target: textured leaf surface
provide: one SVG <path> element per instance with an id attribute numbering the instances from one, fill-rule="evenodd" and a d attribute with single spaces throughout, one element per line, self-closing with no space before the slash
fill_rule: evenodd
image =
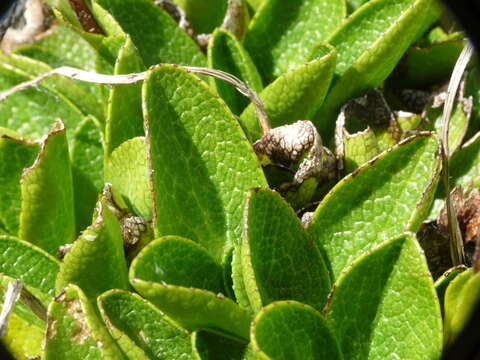
<path id="1" fill-rule="evenodd" d="M 33 324 L 29 323 L 13 312 L 9 318 L 6 331 L 2 337 L 2 343 L 12 356 L 13 355 L 18 360 L 28 360 L 42 354 L 42 349 L 41 347 L 44 335 L 44 330 Z"/>
<path id="2" fill-rule="evenodd" d="M 254 153 L 238 124 L 227 107 L 214 96 L 202 81 L 178 67 L 167 65 L 152 70 L 145 82 L 143 90 L 144 111 L 152 186 L 154 193 L 154 227 L 157 236 L 174 234 L 188 238 L 203 245 L 218 260 L 241 236 L 242 209 L 247 190 L 252 187 L 266 185 L 265 180 Z"/>
<path id="3" fill-rule="evenodd" d="M 335 69 L 336 53 L 332 47 L 328 46 L 322 46 L 322 51 L 317 50 L 321 55 L 319 58 L 301 65 L 297 68 L 281 76 L 263 90 L 260 94 L 260 98 L 264 105 L 270 121 L 272 128 L 302 120 L 311 119 L 322 103 L 328 90 L 333 73 Z M 253 105 L 249 105 L 244 111 L 240 118 L 243 127 L 255 138 L 261 137 L 260 129 Z"/>
<path id="4" fill-rule="evenodd" d="M 366 89 L 376 87 L 387 77 L 408 47 L 420 35 L 435 21 L 440 11 L 433 0 L 401 0 L 397 1 L 383 0 L 373 0 L 353 14 L 327 41 L 336 48 L 338 56 L 337 66 L 335 70 L 335 81 L 323 105 L 313 120 L 323 137 L 328 138 L 332 136 L 336 114 L 342 104 L 350 98 L 357 96 Z"/>
<path id="5" fill-rule="evenodd" d="M 371 128 L 367 128 L 365 131 L 359 132 L 351 136 L 345 136 L 343 141 L 344 143 L 344 161 L 346 173 L 350 173 L 361 165 L 380 153 L 379 145 L 375 134 Z"/>
<path id="6" fill-rule="evenodd" d="M 105 170 L 105 181 L 111 183 L 113 187 L 123 198 L 132 212 L 148 220 L 152 219 L 152 194 L 150 188 L 149 181 L 147 151 L 144 137 L 128 140 L 115 149 L 107 160 Z"/>
<path id="7" fill-rule="evenodd" d="M 102 130 L 98 120 L 92 117 L 89 117 L 80 123 L 73 136 L 71 157 L 73 182 L 75 203 L 75 216 L 77 233 L 90 225 L 98 195 L 98 193 L 103 186 L 103 158 L 104 154 Z"/>
<path id="8" fill-rule="evenodd" d="M 330 268 L 334 279 L 338 276 L 342 269 L 363 253 L 386 240 L 409 230 L 416 232 L 425 217 L 436 188 L 440 163 L 438 156 L 438 144 L 435 137 L 426 133 L 406 139 L 390 150 L 383 153 L 340 181 L 324 199 L 315 212 L 313 220 L 309 227 L 309 232 L 327 254 L 327 264 Z"/>
<path id="9" fill-rule="evenodd" d="M 194 29 L 198 34 L 207 33 L 211 33 L 215 28 L 221 24 L 227 8 L 227 0 L 205 0 L 200 2 L 196 0 L 176 0 L 174 1 L 184 9 L 189 20 Z"/>
<path id="10" fill-rule="evenodd" d="M 155 240 L 144 248 L 132 264 L 135 272 L 135 276 L 144 279 L 161 283 L 208 290 L 217 293 L 224 292 L 223 287 L 223 279 L 222 268 L 204 248 L 190 240 L 175 236 L 168 236 Z"/>
<path id="11" fill-rule="evenodd" d="M 46 79 L 41 82 L 39 86 L 57 94 L 69 105 L 85 115 L 91 114 L 103 121 L 104 116 L 103 107 L 97 93 L 90 88 L 81 87 L 82 83 L 65 77 L 55 76 Z M 28 77 L 28 79 L 32 79 L 53 69 L 44 63 L 23 56 L 15 55 L 6 56 L 0 54 L 0 62 L 9 67 L 10 70 L 14 70 L 17 73 Z"/>
<path id="12" fill-rule="evenodd" d="M 43 62 L 53 68 L 64 66 L 69 66 L 91 71 L 96 71 L 96 60 L 99 55 L 94 47 L 90 44 L 77 32 L 67 26 L 59 24 L 50 30 L 50 34 L 42 38 L 31 45 L 23 45 L 13 51 L 16 53 Z M 75 85 L 84 88 L 95 97 L 101 100 L 99 96 L 101 92 L 101 85 L 93 84 L 82 82 L 75 82 Z M 103 106 L 98 109 L 103 111 Z"/>
<path id="13" fill-rule="evenodd" d="M 69 284 L 74 284 L 80 287 L 87 297 L 93 302 L 96 297 L 107 290 L 115 288 L 128 289 L 128 272 L 123 247 L 123 239 L 120 226 L 115 216 L 109 209 L 104 199 L 100 199 L 96 212 L 96 218 L 91 226 L 85 230 L 75 242 L 70 250 L 65 256 L 60 268 L 60 272 L 57 278 L 56 285 L 57 293 Z"/>
<path id="14" fill-rule="evenodd" d="M 83 360 L 87 359 L 92 360 L 120 360 L 124 358 L 120 350 L 116 345 L 83 292 L 76 285 L 69 285 L 62 294 L 57 297 L 50 305 L 48 311 L 46 339 L 46 343 L 44 353 L 42 358 L 46 360 Z"/>
<path id="15" fill-rule="evenodd" d="M 269 359 L 284 360 L 343 359 L 337 342 L 326 321 L 319 313 L 309 306 L 293 301 L 284 301 L 271 304 L 259 313 L 255 319 L 251 332 L 252 341 L 256 351 L 257 359 Z"/>
<path id="16" fill-rule="evenodd" d="M 202 259 L 189 259 L 189 254 L 181 251 L 186 260 L 186 264 L 177 261 L 181 273 L 176 274 L 169 270 L 165 273 L 161 266 L 173 261 L 169 259 L 167 253 L 159 263 L 158 271 L 153 272 L 148 269 L 156 264 L 152 262 L 142 261 L 159 254 L 152 251 L 158 244 L 162 245 L 162 240 L 158 240 L 143 250 L 133 262 L 130 269 L 130 280 L 135 289 L 144 297 L 150 301 L 163 312 L 187 329 L 193 331 L 202 328 L 215 330 L 242 339 L 248 339 L 248 331 L 251 317 L 235 303 L 221 294 L 216 294 L 210 291 L 191 287 L 192 286 L 203 286 L 213 288 L 211 284 L 199 278 L 200 272 L 194 268 L 188 268 L 189 263 L 195 262 L 201 264 L 202 269 L 215 268 L 214 264 L 208 262 L 209 260 L 205 258 L 208 253 L 194 250 L 197 257 L 203 252 Z M 161 279 L 174 280 L 181 285 L 168 284 Z M 167 240 L 172 243 L 166 245 L 177 245 L 171 240 Z M 188 279 L 188 271 L 193 275 Z M 215 278 L 209 275 L 210 281 Z"/>
<path id="17" fill-rule="evenodd" d="M 240 360 L 244 358 L 242 356 L 245 350 L 245 344 L 236 341 L 207 331 L 197 331 L 192 336 L 192 344 L 197 360 Z"/>
<path id="18" fill-rule="evenodd" d="M 146 67 L 161 63 L 171 63 L 183 65 L 205 66 L 206 62 L 205 58 L 196 44 L 183 30 L 179 28 L 172 18 L 165 12 L 148 0 L 97 0 L 98 4 L 112 14 L 115 19 L 126 33 L 130 35 L 144 61 Z"/>
<path id="19" fill-rule="evenodd" d="M 55 293 L 55 280 L 58 273 L 60 264 L 56 259 L 42 250 L 26 242 L 16 238 L 4 236 L 0 238 L 0 272 L 10 277 L 20 280 L 26 285 L 33 287 L 52 297 Z"/>
<path id="20" fill-rule="evenodd" d="M 258 93 L 263 89 L 262 81 L 258 72 L 250 56 L 246 51 L 238 40 L 231 34 L 218 28 L 214 33 L 209 43 L 208 52 L 208 66 L 212 68 L 224 71 L 233 75 L 242 80 Z M 239 114 L 248 104 L 248 98 L 241 94 L 231 85 L 217 79 L 212 81 L 218 93 L 226 103 L 234 114 Z"/>
<path id="21" fill-rule="evenodd" d="M 247 200 L 245 215 L 245 226 L 242 250 L 243 275 L 250 302 L 254 311 L 258 312 L 261 307 L 278 300 L 296 300 L 311 305 L 320 311 L 326 301 L 330 286 L 329 275 L 319 250 L 314 242 L 306 232 L 292 208 L 287 204 L 279 194 L 267 189 L 259 189 L 251 192 Z"/>
<path id="22" fill-rule="evenodd" d="M 246 289 L 244 276 L 243 275 L 242 254 L 241 250 L 242 244 L 238 245 L 235 245 L 232 256 L 232 264 L 231 262 L 232 270 L 232 288 L 234 292 L 236 301 L 240 307 L 250 313 L 253 313 L 252 307 L 250 303 L 249 297 Z M 256 296 L 258 301 L 258 293 Z"/>
<path id="23" fill-rule="evenodd" d="M 63 25 L 59 25 L 55 27 L 50 35 L 36 41 L 34 45 L 25 45 L 15 49 L 15 53 L 23 55 L 38 60 L 47 64 L 54 68 L 62 66 L 71 66 L 91 71 L 95 71 L 96 50 L 76 32 L 68 27 Z"/>
<path id="24" fill-rule="evenodd" d="M 299 0 L 295 1 L 267 0 L 255 15 L 254 19 L 251 21 L 245 41 L 245 45 L 257 65 L 266 84 L 270 82 L 281 75 L 294 69 L 309 60 L 310 53 L 319 42 L 325 41 L 344 20 L 346 10 L 344 0 Z"/>
<path id="25" fill-rule="evenodd" d="M 100 296 L 98 302 L 102 316 L 111 334 L 116 340 L 121 349 L 132 359 L 177 359 L 182 360 L 193 359 L 190 335 L 185 331 L 173 325 L 159 310 L 146 300 L 135 294 L 120 290 L 111 290 Z M 135 348 L 140 349 L 140 353 L 131 351 Z"/>
<path id="26" fill-rule="evenodd" d="M 345 359 L 436 359 L 440 357 L 442 348 L 442 325 L 440 309 L 433 283 L 423 252 L 412 235 L 407 234 L 386 242 L 361 257 L 343 272 L 338 279 L 328 308 L 327 319 L 336 333 Z"/>
<path id="27" fill-rule="evenodd" d="M 125 141 L 134 137 L 144 135 L 141 99 L 141 83 L 118 86 L 113 87 L 110 91 L 107 120 L 105 130 L 105 152 L 108 157 L 115 148 Z M 114 69 L 114 74 L 116 75 L 140 72 L 145 70 L 143 63 L 132 41 L 127 37 L 125 43 L 121 48 Z"/>
<path id="28" fill-rule="evenodd" d="M 21 193 L 20 180 L 23 169 L 32 165 L 39 150 L 38 143 L 19 138 L 14 138 L 7 135 L 0 135 L 0 227 L 4 229 L 8 234 L 17 235 L 19 227 L 19 215 L 21 204 Z"/>
<path id="29" fill-rule="evenodd" d="M 473 274 L 471 270 L 466 270 L 455 278 L 449 285 L 446 290 L 444 308 L 445 316 L 444 321 L 445 325 L 445 336 L 444 343 L 447 347 L 454 342 L 470 319 L 471 316 L 477 307 L 480 300 L 480 276 L 477 274 Z"/>
<path id="30" fill-rule="evenodd" d="M 17 93 L 0 102 L 0 126 L 12 129 L 26 136 L 30 136 L 36 138 L 41 138 L 47 133 L 52 123 L 56 120 L 60 118 L 69 129 L 73 129 L 82 119 L 82 115 L 79 110 L 70 104 L 66 99 L 55 93 L 41 87 L 35 87 Z M 0 62 L 0 90 L 6 90 L 22 82 L 30 80 L 30 77 L 24 73 L 20 73 L 13 70 L 6 65 Z"/>
<path id="31" fill-rule="evenodd" d="M 61 121 L 57 121 L 43 143 L 39 154 L 34 164 L 23 172 L 21 180 L 21 207 L 19 237 L 40 247 L 51 254 L 55 254 L 59 246 L 71 242 L 75 235 L 74 195 L 71 169 L 66 135 L 66 131 Z"/>

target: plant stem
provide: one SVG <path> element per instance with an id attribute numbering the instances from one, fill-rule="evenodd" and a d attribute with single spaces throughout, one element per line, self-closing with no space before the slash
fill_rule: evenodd
<path id="1" fill-rule="evenodd" d="M 0 93 L 0 101 L 4 100 L 8 97 L 18 92 L 35 86 L 47 78 L 56 75 L 63 76 L 72 79 L 92 83 L 107 85 L 126 85 L 144 81 L 148 73 L 148 71 L 123 75 L 109 75 L 94 73 L 71 67 L 60 67 L 43 74 L 31 80 L 19 84 L 7 90 Z M 233 86 L 243 95 L 249 98 L 255 107 L 256 112 L 263 134 L 270 130 L 271 128 L 265 109 L 257 93 L 245 83 L 236 77 L 228 73 L 218 70 L 200 67 L 182 66 L 188 72 L 200 75 L 205 75 L 213 77 L 228 83 Z M 167 65 L 165 64 L 160 64 L 155 66 Z"/>
<path id="2" fill-rule="evenodd" d="M 444 107 L 442 122 L 443 126 L 441 144 L 442 142 L 442 148 L 443 181 L 446 191 L 446 203 L 448 223 L 448 227 L 451 241 L 450 247 L 452 262 L 454 266 L 464 263 L 464 259 L 463 242 L 455 209 L 450 194 L 449 163 L 450 156 L 448 139 L 449 135 L 449 126 L 455 98 L 464 72 L 473 53 L 473 46 L 468 42 L 462 51 L 455 65 L 447 90 L 447 96 Z"/>

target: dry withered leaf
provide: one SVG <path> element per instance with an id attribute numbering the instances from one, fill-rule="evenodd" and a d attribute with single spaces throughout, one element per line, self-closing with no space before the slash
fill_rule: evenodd
<path id="1" fill-rule="evenodd" d="M 342 107 L 336 122 L 335 139 L 335 150 L 338 161 L 338 170 L 340 174 L 344 170 L 345 144 L 350 138 L 373 131 L 373 134 L 381 134 L 386 133 L 391 140 L 391 145 L 399 141 L 401 137 L 401 132 L 394 114 L 388 105 L 381 92 L 375 89 L 369 89 L 363 96 L 349 101 Z"/>
<path id="2" fill-rule="evenodd" d="M 335 177 L 335 159 L 332 153 L 327 148 L 323 147 L 321 138 L 312 122 L 305 120 L 300 120 L 293 124 L 281 126 L 267 131 L 261 139 L 254 143 L 253 147 L 257 155 L 269 158 L 273 163 L 277 163 L 289 166 L 300 161 L 298 168 L 294 176 L 293 185 L 298 185 L 310 178 L 316 178 L 319 183 Z"/>
<path id="3" fill-rule="evenodd" d="M 476 271 L 480 270 L 480 257 L 479 250 L 476 250 L 480 245 L 477 244 L 480 242 L 480 194 L 477 188 L 468 193 L 463 190 L 461 186 L 457 186 L 451 193 L 452 202 L 456 212 L 464 244 L 464 248 L 466 257 L 467 265 L 473 264 Z M 443 208 L 440 213 L 437 219 L 438 227 L 443 236 L 448 237 L 448 221 L 446 208 Z"/>

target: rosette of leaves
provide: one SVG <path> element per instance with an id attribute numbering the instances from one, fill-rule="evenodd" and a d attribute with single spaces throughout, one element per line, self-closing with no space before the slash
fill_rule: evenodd
<path id="1" fill-rule="evenodd" d="M 17 359 L 440 359 L 444 347 L 454 344 L 471 315 L 479 295 L 478 276 L 469 271 L 448 273 L 435 283 L 415 235 L 428 217 L 435 195 L 440 202 L 445 196 L 437 189 L 441 167 L 437 126 L 419 128 L 423 116 L 402 103 L 402 86 L 387 78 L 415 41 L 428 39 L 442 12 L 433 0 L 379 0 L 350 2 L 348 19 L 344 0 L 255 1 L 179 0 L 181 11 L 174 17 L 162 1 L 136 0 L 49 1 L 58 22 L 51 31 L 33 44 L 23 46 L 0 58 L 0 89 L 4 91 L 63 65 L 101 74 L 120 75 L 145 72 L 140 83 L 106 86 L 54 76 L 0 100 L 0 266 L 2 290 L 16 278 L 44 309 L 41 317 L 22 299 L 16 303 L 1 342 Z M 367 122 L 372 106 L 360 98 L 361 116 L 352 116 L 349 136 L 360 130 L 356 145 L 341 137 L 348 165 L 324 183 L 319 180 L 300 203 L 308 206 L 297 213 L 296 193 L 284 197 L 272 188 L 297 181 L 301 163 L 310 156 L 312 147 L 289 162 L 272 156 L 269 160 L 285 173 L 270 174 L 254 144 L 269 138 L 257 119 L 255 105 L 221 80 L 194 75 L 182 66 L 210 67 L 235 75 L 258 93 L 274 131 L 302 121 L 322 140 L 320 149 L 333 145 L 337 116 L 348 100 L 361 96 L 366 90 L 384 85 L 387 104 L 380 93 L 373 102 L 387 114 L 388 123 Z M 474 72 L 466 89 L 473 98 L 473 115 L 457 122 L 468 129 L 452 133 L 462 135 L 451 161 L 454 183 L 477 186 L 478 136 L 464 145 L 464 139 L 478 128 L 478 89 Z M 448 66 L 427 80 L 447 81 L 451 70 Z M 299 220 L 305 210 L 314 210 L 307 225 Z M 207 38 L 208 46 L 203 51 L 196 40 Z"/>

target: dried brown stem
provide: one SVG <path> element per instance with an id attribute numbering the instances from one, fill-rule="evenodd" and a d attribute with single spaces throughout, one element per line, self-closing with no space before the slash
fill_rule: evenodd
<path id="1" fill-rule="evenodd" d="M 20 295 L 23 285 L 20 281 L 16 280 L 9 283 L 4 297 L 4 301 L 2 306 L 2 310 L 0 314 L 0 338 L 4 335 L 8 325 L 8 320 L 18 299 L 19 299 Z"/>
<path id="2" fill-rule="evenodd" d="M 461 265 L 464 261 L 463 242 L 456 214 L 450 194 L 449 165 L 450 154 L 448 141 L 450 120 L 456 95 L 464 72 L 473 53 L 473 48 L 471 44 L 467 42 L 455 65 L 449 84 L 447 91 L 447 96 L 444 107 L 442 122 L 443 126 L 441 144 L 442 142 L 442 154 L 443 176 L 443 180 L 446 191 L 446 206 L 447 212 L 449 233 L 451 241 L 450 245 L 452 262 L 454 266 Z"/>
<path id="3" fill-rule="evenodd" d="M 17 85 L 7 90 L 0 93 L 0 101 L 4 100 L 8 97 L 20 91 L 28 89 L 37 85 L 47 78 L 56 75 L 63 76 L 72 79 L 92 83 L 108 85 L 126 85 L 144 81 L 148 73 L 147 71 L 139 73 L 134 73 L 123 75 L 107 75 L 90 72 L 70 67 L 60 67 L 43 74 L 29 81 Z M 264 133 L 271 129 L 267 115 L 263 105 L 257 93 L 246 84 L 231 74 L 218 70 L 200 67 L 184 66 L 183 68 L 188 72 L 200 75 L 205 75 L 213 77 L 228 83 L 233 86 L 242 94 L 250 99 L 255 107 L 258 119 L 263 132 Z"/>

